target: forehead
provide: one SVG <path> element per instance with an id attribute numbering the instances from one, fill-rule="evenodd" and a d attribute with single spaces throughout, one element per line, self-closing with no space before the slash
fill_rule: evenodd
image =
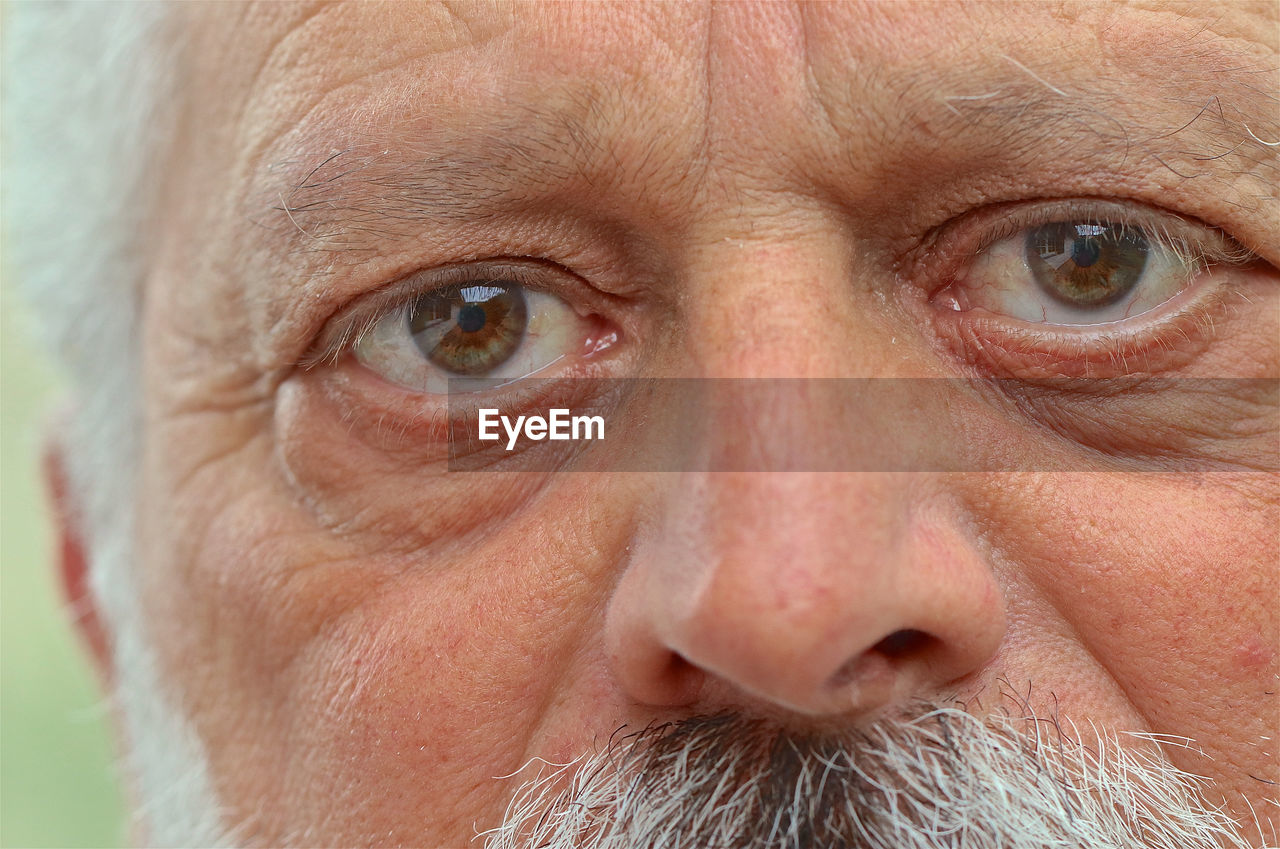
<path id="1" fill-rule="evenodd" d="M 1003 84 L 1028 99 L 1036 89 L 1057 95 L 1077 75 L 1098 84 L 1117 76 L 1199 82 L 1250 57 L 1275 64 L 1276 16 L 1268 4 L 1234 3 L 1197 17 L 1198 6 L 1161 3 L 1072 4 L 934 3 L 563 3 L 324 3 L 204 4 L 193 7 L 202 63 L 215 67 L 216 99 L 237 102 L 246 142 L 257 150 L 289 136 L 290 149 L 371 133 L 397 120 L 429 133 L 432 125 L 506 116 L 513 125 L 533 110 L 595 128 L 622 120 L 670 131 L 695 122 L 722 137 L 763 136 L 762 116 L 808 119 L 811 132 L 823 116 L 849 135 L 848 118 L 867 118 L 866 105 L 922 87 L 940 87 L 950 106 L 997 89 L 974 89 L 969 83 Z"/>
<path id="2" fill-rule="evenodd" d="M 765 175 L 763 183 L 778 190 L 810 185 L 822 171 L 870 171 L 873 186 L 888 165 L 914 174 L 931 152 L 1039 147 L 1052 132 L 1124 135 L 1133 121 L 1153 136 L 1208 105 L 1222 120 L 1252 115 L 1256 126 L 1274 112 L 1275 14 L 1266 4 L 1236 3 L 1199 18 L 1193 4 L 799 3 L 706 3 L 379 3 L 198 5 L 194 110 L 204 114 L 207 132 L 235 133 L 229 143 L 268 193 L 292 178 L 297 186 L 331 152 L 353 153 L 338 168 L 392 154 L 456 171 L 481 172 L 480 166 L 524 166 L 523 181 L 554 183 L 573 175 L 616 185 L 634 177 L 651 197 L 656 183 L 706 191 L 725 186 L 706 177 Z M 1180 140 L 1214 131 L 1207 121 L 1180 130 Z"/>

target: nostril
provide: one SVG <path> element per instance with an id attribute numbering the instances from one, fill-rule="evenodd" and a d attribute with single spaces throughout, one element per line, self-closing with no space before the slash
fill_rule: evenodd
<path id="1" fill-rule="evenodd" d="M 681 653 L 672 652 L 667 661 L 666 666 L 657 677 L 665 683 L 666 697 L 664 701 L 671 706 L 683 705 L 695 701 L 702 689 L 707 677 L 702 669 L 688 660 Z"/>
<path id="2" fill-rule="evenodd" d="M 842 689 L 857 679 L 868 681 L 875 679 L 885 680 L 885 676 L 891 676 L 896 661 L 918 655 L 936 640 L 925 632 L 914 629 L 902 629 L 892 633 L 858 656 L 845 663 L 826 683 L 829 688 Z"/>
<path id="3" fill-rule="evenodd" d="M 903 629 L 894 632 L 877 643 L 871 650 L 882 654 L 891 659 L 895 659 L 917 653 L 934 639 L 924 632 L 914 629 Z"/>

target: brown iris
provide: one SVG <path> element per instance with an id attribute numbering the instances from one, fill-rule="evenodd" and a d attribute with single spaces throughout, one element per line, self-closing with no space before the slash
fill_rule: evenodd
<path id="1" fill-rule="evenodd" d="M 411 307 L 408 314 L 409 329 L 417 346 L 431 362 L 447 372 L 469 376 L 482 375 L 496 368 L 512 356 L 523 340 L 528 321 L 526 302 L 520 287 L 498 281 L 484 281 L 469 285 L 451 288 L 422 295 Z"/>
<path id="2" fill-rule="evenodd" d="M 1057 222 L 1030 230 L 1025 245 L 1025 257 L 1036 281 L 1049 295 L 1066 304 L 1083 307 L 1105 306 L 1118 301 L 1133 288 L 1140 278 L 1150 251 L 1148 241 L 1135 229 L 1113 225 Z"/>

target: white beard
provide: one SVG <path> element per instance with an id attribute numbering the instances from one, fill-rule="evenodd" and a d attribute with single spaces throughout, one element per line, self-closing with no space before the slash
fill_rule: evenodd
<path id="1" fill-rule="evenodd" d="M 839 738 L 795 736 L 761 721 L 725 716 L 696 719 L 645 730 L 567 766 L 545 764 L 515 792 L 503 825 L 485 833 L 487 849 L 640 849 L 647 846 L 668 849 L 806 849 L 810 847 L 860 849 L 1046 849 L 1071 846 L 1092 849 L 1197 849 L 1249 846 L 1236 821 L 1204 798 L 1205 781 L 1174 767 L 1160 752 L 1171 741 L 1134 733 L 1133 745 L 1122 747 L 1114 736 L 1097 735 L 1091 746 L 1053 720 L 996 715 L 980 718 L 959 709 L 933 706 L 916 711 L 912 719 L 882 721 L 861 732 Z"/>

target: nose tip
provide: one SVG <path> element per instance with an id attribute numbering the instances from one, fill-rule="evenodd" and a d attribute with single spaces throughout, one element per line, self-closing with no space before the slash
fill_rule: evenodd
<path id="1" fill-rule="evenodd" d="M 649 704 L 722 706 L 751 701 L 809 716 L 869 713 L 971 674 L 995 653 L 1005 631 L 1000 595 L 975 543 L 945 511 L 913 509 L 895 489 L 902 481 L 855 476 L 835 485 L 829 477 L 793 486 L 786 501 L 750 496 L 745 489 L 776 489 L 776 480 L 735 481 L 732 495 L 717 494 L 731 509 L 704 514 L 703 520 L 641 547 L 610 602 L 606 634 L 617 677 L 634 697 Z M 828 498 L 848 509 L 820 509 L 811 501 Z M 732 520 L 732 533 L 720 526 Z"/>
<path id="2" fill-rule="evenodd" d="M 909 700 L 912 695 L 951 681 L 975 669 L 994 652 L 1002 627 L 993 628 L 991 616 L 985 625 L 965 624 L 940 618 L 928 602 L 899 606 L 869 595 L 860 600 L 839 602 L 836 593 L 825 591 L 813 603 L 765 610 L 737 604 L 737 593 L 726 594 L 734 610 L 727 610 L 708 599 L 696 609 L 693 617 L 666 630 L 661 646 L 670 654 L 667 670 L 677 691 L 692 696 L 688 685 L 694 669 L 707 676 L 699 695 L 728 702 L 743 694 L 795 713 L 813 716 L 868 713 Z"/>

